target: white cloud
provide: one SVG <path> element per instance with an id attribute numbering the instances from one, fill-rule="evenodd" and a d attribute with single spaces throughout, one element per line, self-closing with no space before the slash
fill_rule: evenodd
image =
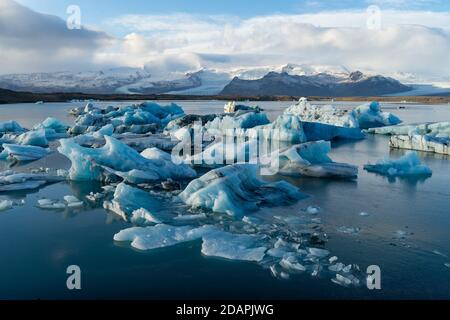
<path id="1" fill-rule="evenodd" d="M 382 11 L 382 29 L 369 31 L 366 27 L 367 12 L 355 11 L 321 12 L 314 14 L 260 16 L 247 19 L 229 16 L 206 16 L 183 14 L 155 15 L 128 15 L 112 19 L 101 25 L 108 30 L 122 30 L 127 36 L 114 39 L 102 32 L 85 30 L 77 32 L 68 30 L 60 18 L 36 13 L 9 0 L 0 0 L 0 69 L 2 73 L 32 71 L 74 70 L 112 66 L 146 67 L 154 74 L 163 77 L 165 73 L 173 76 L 205 67 L 228 68 L 244 66 L 272 65 L 289 63 L 302 63 L 344 65 L 350 69 L 372 70 L 384 74 L 399 72 L 418 73 L 422 78 L 450 75 L 448 56 L 450 49 L 450 12 L 399 11 L 391 10 Z"/>
<path id="2" fill-rule="evenodd" d="M 1 73 L 11 73 L 41 71 L 56 71 L 77 68 L 89 68 L 94 66 L 94 52 L 110 43 L 113 39 L 102 32 L 97 32 L 84 29 L 78 30 L 69 30 L 63 20 L 54 16 L 37 13 L 11 0 L 0 0 L 0 67 Z"/>
<path id="3" fill-rule="evenodd" d="M 125 43 L 135 40 L 138 44 L 131 46 L 135 49 L 142 45 L 142 51 L 134 50 L 133 55 L 145 57 L 142 62 L 155 56 L 194 53 L 202 53 L 200 64 L 208 66 L 236 66 L 240 64 L 253 65 L 265 63 L 274 64 L 287 62 L 344 65 L 354 69 L 374 70 L 381 73 L 390 73 L 394 71 L 413 72 L 431 76 L 450 73 L 450 67 L 447 62 L 450 49 L 450 12 L 410 12 L 389 10 L 382 12 L 382 28 L 378 30 L 368 30 L 366 26 L 367 13 L 363 11 L 324 12 L 315 14 L 291 15 L 272 15 L 240 20 L 235 17 L 207 17 L 179 14 L 159 16 L 130 15 L 115 19 L 113 23 L 127 29 L 139 31 L 140 36 L 127 37 Z M 202 58 L 208 55 L 217 55 L 223 58 L 218 60 Z M 124 52 L 129 52 L 123 47 Z"/>

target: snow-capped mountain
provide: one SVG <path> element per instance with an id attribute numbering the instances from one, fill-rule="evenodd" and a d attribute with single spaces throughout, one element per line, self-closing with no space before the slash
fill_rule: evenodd
<path id="1" fill-rule="evenodd" d="M 293 75 L 285 73 L 270 72 L 261 79 L 253 80 L 244 80 L 236 77 L 225 87 L 221 93 L 222 95 L 243 96 L 270 96 L 279 95 L 302 96 L 373 96 L 390 94 L 409 91 L 411 88 L 402 84 L 398 81 L 394 79 L 378 75 L 374 76 L 366 75 L 359 71 L 355 71 L 345 76 L 339 76 L 321 73 L 310 75 Z"/>
<path id="2" fill-rule="evenodd" d="M 359 94 L 351 90 L 347 91 L 341 88 L 354 86 L 356 90 L 364 87 L 361 83 L 379 88 L 371 91 L 380 94 L 394 93 L 408 90 L 407 86 L 402 86 L 398 81 L 385 77 L 354 72 L 342 66 L 313 65 L 299 64 L 287 64 L 279 66 L 243 67 L 228 69 L 217 69 L 205 68 L 197 71 L 184 74 L 153 75 L 151 71 L 144 68 L 116 68 L 99 71 L 74 73 L 68 72 L 22 74 L 0 75 L 0 88 L 18 91 L 28 91 L 41 93 L 62 92 L 143 94 L 160 94 L 165 93 L 195 95 L 213 95 L 221 93 L 232 94 L 244 89 L 243 84 L 267 82 L 269 79 L 279 81 L 276 85 L 267 84 L 273 88 L 268 91 L 258 92 L 262 94 L 283 94 L 287 92 L 292 92 L 292 83 L 296 82 L 296 86 L 301 85 L 317 89 L 307 89 L 305 95 L 310 92 L 334 95 L 348 93 Z M 245 95 L 244 90 L 238 94 Z M 342 90 L 337 93 L 332 90 Z M 259 91 L 250 91 L 255 94 Z M 284 90 L 279 86 L 285 86 Z M 366 93 L 358 93 L 362 96 Z"/>

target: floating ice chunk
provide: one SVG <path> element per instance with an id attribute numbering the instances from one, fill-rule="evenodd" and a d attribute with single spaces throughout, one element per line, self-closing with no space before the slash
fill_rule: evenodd
<path id="1" fill-rule="evenodd" d="M 316 206 L 310 206 L 306 208 L 306 212 L 313 215 L 317 214 L 321 211 L 320 207 Z"/>
<path id="2" fill-rule="evenodd" d="M 132 247 L 141 250 L 148 250 L 167 247 L 186 242 L 202 239 L 202 253 L 207 256 L 212 256 L 235 260 L 256 261 L 261 261 L 265 254 L 266 248 L 258 245 L 260 240 L 257 236 L 242 234 L 233 234 L 219 230 L 212 226 L 207 225 L 195 228 L 187 226 L 176 227 L 163 224 L 159 224 L 155 226 L 143 228 L 130 228 L 121 231 L 114 236 L 114 241 L 131 241 Z"/>
<path id="3" fill-rule="evenodd" d="M 299 263 L 295 256 L 290 255 L 286 257 L 285 257 L 280 261 L 280 265 L 285 269 L 288 271 L 293 272 L 302 272 L 306 271 L 306 267 Z"/>
<path id="4" fill-rule="evenodd" d="M 450 263 L 444 263 L 444 265 L 448 268 L 450 268 Z"/>
<path id="5" fill-rule="evenodd" d="M 433 136 L 450 133 L 450 120 L 445 122 L 428 123 L 405 125 L 400 125 L 390 126 L 378 128 L 371 128 L 366 131 L 369 133 L 389 135 L 425 135 L 429 134 Z"/>
<path id="6" fill-rule="evenodd" d="M 328 124 L 339 127 L 358 128 L 359 126 L 358 121 L 353 114 L 354 113 L 344 110 L 340 110 L 330 105 L 326 106 L 318 106 L 312 105 L 308 102 L 306 98 L 301 98 L 298 103 L 288 108 L 284 112 L 284 114 L 289 115 L 294 115 L 299 117 L 301 121 L 310 122 L 316 122 Z"/>
<path id="7" fill-rule="evenodd" d="M 67 130 L 68 130 L 70 126 L 55 118 L 51 117 L 49 117 L 41 123 L 34 126 L 33 130 L 44 130 L 47 139 L 52 139 L 63 138 L 67 136 Z"/>
<path id="8" fill-rule="evenodd" d="M 31 173 L 17 173 L 13 171 L 5 171 L 0 173 L 0 192 L 15 191 L 21 190 L 34 189 L 39 187 L 48 183 L 59 182 L 65 179 L 62 177 L 54 176 L 47 174 Z"/>
<path id="9" fill-rule="evenodd" d="M 124 183 L 120 183 L 115 190 L 114 197 L 112 201 L 105 201 L 103 205 L 105 209 L 109 210 L 117 214 L 122 217 L 126 221 L 128 221 L 135 211 L 140 209 L 144 209 L 150 212 L 155 212 L 160 211 L 161 207 L 160 200 L 159 200 L 148 193 L 140 189 L 132 187 Z M 161 216 L 155 219 L 162 220 Z M 136 214 L 143 213 L 141 211 Z"/>
<path id="10" fill-rule="evenodd" d="M 74 196 L 70 195 L 66 195 L 65 197 L 64 195 L 64 200 L 67 202 L 67 206 L 70 208 L 74 208 L 83 206 L 83 201 L 81 201 L 77 198 Z"/>
<path id="11" fill-rule="evenodd" d="M 317 248 L 308 248 L 308 250 L 309 254 L 315 257 L 319 258 L 323 258 L 327 257 L 330 253 L 328 250 Z"/>
<path id="12" fill-rule="evenodd" d="M 245 111 L 249 110 L 262 111 L 258 106 L 255 106 L 255 107 L 237 104 L 236 103 L 235 101 L 230 101 L 232 102 L 228 102 L 224 107 L 224 112 L 227 113 L 234 113 L 241 110 Z"/>
<path id="13" fill-rule="evenodd" d="M 267 248 L 259 245 L 260 238 L 252 235 L 242 234 L 234 234 L 222 231 L 216 231 L 214 232 L 209 232 L 203 235 L 202 253 L 207 256 L 219 257 L 232 260 L 239 260 L 260 262 L 264 258 Z"/>
<path id="14" fill-rule="evenodd" d="M 20 135 L 17 139 L 17 143 L 23 145 L 29 145 L 34 146 L 47 147 L 48 145 L 48 141 L 46 137 L 46 133 L 44 129 L 41 129 L 37 130 L 29 131 Z"/>
<path id="15" fill-rule="evenodd" d="M 349 276 L 344 276 L 340 274 L 337 273 L 335 277 L 331 281 L 337 284 L 342 286 L 347 287 L 351 285 L 357 285 L 359 284 L 359 280 L 355 277 L 351 275 Z"/>
<path id="16" fill-rule="evenodd" d="M 163 224 L 157 224 L 159 225 L 142 228 L 144 227 L 136 227 L 123 230 L 113 236 L 115 241 L 126 242 L 131 241 L 131 246 L 140 250 L 148 250 L 167 247 L 186 242 L 200 239 L 205 234 L 215 229 L 214 227 L 208 226 L 203 226 L 198 228 L 194 228 L 187 226 L 176 227 Z"/>
<path id="17" fill-rule="evenodd" d="M 437 153 L 439 154 L 450 155 L 450 137 L 439 137 L 428 134 L 426 135 L 420 135 L 414 134 L 412 135 L 402 135 L 392 136 L 390 139 L 390 147 L 394 148 L 414 150 L 420 151 Z"/>
<path id="18" fill-rule="evenodd" d="M 333 162 L 328 156 L 327 153 L 332 150 L 330 142 L 324 141 L 319 141 L 317 142 L 310 142 L 297 145 L 291 147 L 286 150 L 282 150 L 274 154 L 279 157 L 279 166 L 278 173 L 283 175 L 294 176 L 309 176 L 323 178 L 334 178 L 353 179 L 357 177 L 358 173 L 358 168 L 349 164 L 337 163 Z"/>
<path id="19" fill-rule="evenodd" d="M 66 204 L 63 202 L 56 200 L 47 199 L 43 198 L 45 199 L 39 199 L 38 202 L 38 207 L 42 209 L 59 210 L 64 209 L 66 208 Z"/>
<path id="20" fill-rule="evenodd" d="M 98 193 L 90 192 L 90 194 L 86 196 L 86 200 L 87 199 L 90 201 L 95 202 L 104 198 L 105 196 L 105 194 L 103 193 Z"/>
<path id="21" fill-rule="evenodd" d="M 338 259 L 338 257 L 336 256 L 331 257 L 329 259 L 329 263 L 331 264 L 337 261 Z"/>
<path id="22" fill-rule="evenodd" d="M 20 124 L 13 120 L 9 120 L 11 121 L 0 122 L 0 133 L 21 133 L 25 131 L 25 129 L 20 126 Z"/>
<path id="23" fill-rule="evenodd" d="M 297 188 L 288 183 L 283 181 L 275 183 L 267 183 L 260 180 L 256 177 L 258 166 L 249 164 L 236 164 L 213 170 L 207 173 L 201 177 L 191 182 L 183 192 L 179 196 L 185 203 L 195 208 L 202 208 L 212 210 L 213 212 L 226 213 L 232 215 L 243 215 L 248 212 L 257 210 L 260 206 L 269 205 L 282 205 L 291 203 L 301 198 L 301 195 Z"/>
<path id="24" fill-rule="evenodd" d="M 130 220 L 133 223 L 137 225 L 155 224 L 159 224 L 162 222 L 147 210 L 143 208 L 140 208 L 132 212 Z"/>
<path id="25" fill-rule="evenodd" d="M 344 269 L 345 265 L 344 264 L 339 262 L 339 263 L 334 264 L 329 266 L 328 269 L 333 272 L 340 272 Z"/>
<path id="26" fill-rule="evenodd" d="M 0 200 L 0 212 L 6 211 L 12 208 L 13 206 L 13 202 L 9 200 Z"/>
<path id="27" fill-rule="evenodd" d="M 255 127 L 249 130 L 247 134 L 251 137 L 256 138 L 268 140 L 274 140 L 287 142 L 292 143 L 302 143 L 307 141 L 304 131 L 302 123 L 298 117 L 290 115 L 283 115 L 278 117 L 275 121 L 269 124 Z"/>
<path id="28" fill-rule="evenodd" d="M 355 108 L 352 113 L 357 120 L 361 129 L 365 129 L 379 127 L 396 125 L 402 122 L 399 118 L 391 113 L 381 111 L 380 104 L 376 101 L 372 101 L 374 102 L 364 104 Z"/>
<path id="29" fill-rule="evenodd" d="M 154 148 L 144 151 L 142 155 L 133 149 L 119 141 L 109 136 L 105 136 L 106 143 L 103 147 L 95 149 L 91 148 L 86 148 L 79 145 L 72 139 L 66 139 L 60 140 L 60 145 L 58 151 L 68 157 L 72 163 L 70 170 L 70 179 L 75 180 L 102 180 L 102 167 L 107 167 L 119 175 L 119 172 L 123 173 L 122 176 L 132 182 L 140 180 L 162 180 L 170 178 L 174 179 L 191 178 L 196 176 L 195 170 L 184 164 L 177 165 L 172 162 L 170 155 Z"/>
<path id="30" fill-rule="evenodd" d="M 363 217 L 369 216 L 370 214 L 366 212 L 361 212 L 359 215 Z"/>
<path id="31" fill-rule="evenodd" d="M 421 164 L 416 152 L 409 152 L 399 159 L 397 160 L 386 160 L 380 161 L 375 164 L 369 164 L 364 166 L 365 170 L 392 177 L 400 176 L 432 176 L 432 171 L 426 166 Z"/>
<path id="32" fill-rule="evenodd" d="M 246 129 L 250 129 L 259 126 L 269 124 L 270 122 L 266 115 L 264 113 L 253 111 L 240 111 L 233 114 L 227 115 L 223 117 L 220 116 L 209 122 L 205 124 L 205 128 L 210 135 L 215 135 L 219 136 L 224 135 L 235 135 L 236 131 L 241 132 L 245 132 Z"/>
<path id="33" fill-rule="evenodd" d="M 338 228 L 337 227 L 337 231 L 341 233 L 350 234 L 358 234 L 360 232 L 360 228 L 358 227 L 350 227 L 342 226 Z"/>
<path id="34" fill-rule="evenodd" d="M 0 158 L 14 159 L 18 161 L 30 161 L 37 160 L 46 156 L 51 153 L 50 149 L 34 146 L 28 146 L 9 144 L 3 144 L 4 151 L 0 154 Z"/>
<path id="35" fill-rule="evenodd" d="M 198 214 L 194 214 L 180 215 L 174 218 L 174 220 L 179 221 L 186 221 L 199 220 L 206 219 L 207 217 L 205 213 L 200 213 Z"/>

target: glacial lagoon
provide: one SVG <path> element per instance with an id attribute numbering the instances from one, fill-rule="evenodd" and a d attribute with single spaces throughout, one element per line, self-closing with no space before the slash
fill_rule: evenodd
<path id="1" fill-rule="evenodd" d="M 175 246 L 147 251 L 134 250 L 128 242 L 116 242 L 112 239 L 116 233 L 131 226 L 116 215 L 86 201 L 82 208 L 61 210 L 45 210 L 37 207 L 37 201 L 42 198 L 61 199 L 68 194 L 84 200 L 89 193 L 101 191 L 100 183 L 84 182 L 61 182 L 31 191 L 12 192 L 0 195 L 1 200 L 7 199 L 24 204 L 0 213 L 0 252 L 3 260 L 0 266 L 0 298 L 36 299 L 59 298 L 156 298 L 175 298 L 184 299 L 211 298 L 364 299 L 450 299 L 450 235 L 448 231 L 450 226 L 450 160 L 448 156 L 418 152 L 420 160 L 434 172 L 431 178 L 398 178 L 394 180 L 362 170 L 365 164 L 384 158 L 399 158 L 408 151 L 389 149 L 389 136 L 369 135 L 365 140 L 333 142 L 330 156 L 337 162 L 349 163 L 359 167 L 358 180 L 352 181 L 306 178 L 264 177 L 268 181 L 283 179 L 298 187 L 308 197 L 288 206 L 265 208 L 248 215 L 259 219 L 291 221 L 298 219 L 310 219 L 308 227 L 326 237 L 327 242 L 319 247 L 327 250 L 345 264 L 357 264 L 363 273 L 369 265 L 378 265 L 381 270 L 381 290 L 368 290 L 365 285 L 345 287 L 336 284 L 326 275 L 312 276 L 306 272 L 292 275 L 287 279 L 274 277 L 269 270 L 256 263 L 231 260 L 201 255 L 201 240 L 181 243 Z M 0 121 L 15 120 L 25 127 L 29 128 L 51 116 L 71 124 L 75 119 L 67 114 L 68 109 L 85 103 L 54 103 L 38 105 L 32 104 L 0 105 Z M 450 120 L 450 105 L 383 104 L 383 110 L 397 114 L 406 124 Z M 223 112 L 224 101 L 175 101 L 187 113 L 206 114 Z M 17 172 L 37 167 L 68 168 L 71 162 L 55 153 L 43 159 L 13 167 Z M 82 290 L 68 291 L 66 285 L 66 268 L 70 265 L 79 265 L 82 271 Z M 272 121 L 293 102 L 258 102 Z M 130 102 L 101 102 L 93 104 L 100 106 L 130 104 Z M 357 106 L 361 103 L 332 103 L 339 107 Z M 311 206 L 320 206 L 320 211 L 314 214 L 306 209 Z M 173 209 L 171 204 L 163 202 L 165 212 Z M 8 169 L 8 162 L 0 161 L 2 171 Z"/>

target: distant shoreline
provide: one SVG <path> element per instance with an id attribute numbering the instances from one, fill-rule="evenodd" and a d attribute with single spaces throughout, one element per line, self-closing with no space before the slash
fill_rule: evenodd
<path id="1" fill-rule="evenodd" d="M 72 100 L 87 100 L 110 101 L 128 101 L 151 100 L 204 100 L 239 101 L 293 101 L 298 100 L 301 96 L 234 96 L 212 95 L 205 96 L 199 95 L 154 94 L 148 95 L 109 94 L 62 93 L 42 93 L 22 92 L 0 89 L 0 104 L 29 103 L 35 103 L 41 101 L 50 103 L 53 102 L 69 102 Z M 450 103 L 450 95 L 446 96 L 387 96 L 369 97 L 365 96 L 351 97 L 322 97 L 308 96 L 307 98 L 312 101 L 327 101 L 331 100 L 343 102 L 370 101 L 409 103 L 434 104 L 446 104 Z"/>

